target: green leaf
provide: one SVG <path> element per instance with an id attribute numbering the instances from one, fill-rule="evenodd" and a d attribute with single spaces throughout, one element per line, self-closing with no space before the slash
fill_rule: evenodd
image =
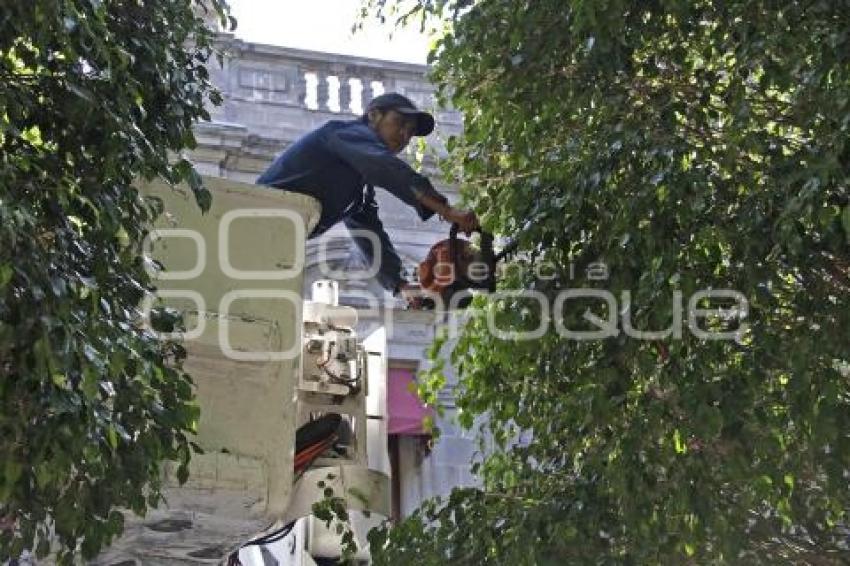
<path id="1" fill-rule="evenodd" d="M 189 477 L 189 469 L 187 464 L 182 464 L 177 467 L 176 476 L 180 485 L 185 484 Z"/>
<path id="2" fill-rule="evenodd" d="M 39 540 L 35 553 L 37 559 L 45 559 L 49 555 L 51 546 L 49 538 L 44 537 Z"/>
<path id="3" fill-rule="evenodd" d="M 23 471 L 23 466 L 19 463 L 10 459 L 3 464 L 3 472 L 2 483 L 0 483 L 0 501 L 5 501 L 9 499 L 14 489 L 16 484 L 21 476 Z"/>
<path id="4" fill-rule="evenodd" d="M 204 187 L 200 187 L 196 189 L 193 187 L 193 192 L 197 203 L 200 209 L 205 213 L 209 211 L 212 205 L 212 201 L 213 199 L 212 194 L 209 190 Z"/>
<path id="5" fill-rule="evenodd" d="M 8 285 L 12 278 L 14 272 L 11 264 L 4 264 L 0 266 L 0 290 L 2 290 Z"/>
<path id="6" fill-rule="evenodd" d="M 106 436 L 109 447 L 113 450 L 117 449 L 118 443 L 118 436 L 116 431 L 114 427 L 109 427 L 106 432 Z"/>
<path id="7" fill-rule="evenodd" d="M 687 447 L 683 441 L 680 431 L 676 429 L 673 435 L 673 440 L 675 452 L 678 454 L 683 454 L 687 451 Z"/>
<path id="8" fill-rule="evenodd" d="M 90 366 L 86 366 L 83 370 L 83 378 L 81 382 L 81 389 L 82 391 L 88 399 L 93 399 L 98 395 L 99 376 L 96 370 Z"/>
<path id="9" fill-rule="evenodd" d="M 366 493 L 354 486 L 348 488 L 348 493 L 356 499 L 365 507 L 369 507 L 369 499 Z"/>

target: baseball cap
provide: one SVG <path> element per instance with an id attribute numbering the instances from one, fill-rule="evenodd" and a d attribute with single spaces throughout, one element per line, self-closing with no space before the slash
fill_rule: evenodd
<path id="1" fill-rule="evenodd" d="M 430 113 L 419 110 L 410 99 L 398 93 L 391 92 L 382 94 L 376 97 L 370 101 L 367 107 L 367 112 L 372 109 L 389 110 L 394 110 L 402 114 L 415 117 L 416 121 L 416 129 L 413 135 L 422 136 L 427 136 L 433 131 L 435 124 L 435 119 Z"/>

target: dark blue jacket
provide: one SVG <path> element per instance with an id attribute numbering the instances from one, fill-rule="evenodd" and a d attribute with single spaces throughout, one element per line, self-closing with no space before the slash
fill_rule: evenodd
<path id="1" fill-rule="evenodd" d="M 313 196 L 322 204 L 322 213 L 319 221 L 309 238 L 317 237 L 341 220 L 350 229 L 368 230 L 376 234 L 381 244 L 381 260 L 378 280 L 385 289 L 395 290 L 403 279 L 401 261 L 379 219 L 373 184 L 381 187 L 415 209 L 423 220 L 430 218 L 433 212 L 421 206 L 417 199 L 423 194 L 430 194 L 445 202 L 445 198 L 434 189 L 427 178 L 417 173 L 406 163 L 395 155 L 363 120 L 342 121 L 334 120 L 305 135 L 284 151 L 258 179 L 257 183 Z M 370 265 L 376 255 L 368 238 L 353 238 Z"/>

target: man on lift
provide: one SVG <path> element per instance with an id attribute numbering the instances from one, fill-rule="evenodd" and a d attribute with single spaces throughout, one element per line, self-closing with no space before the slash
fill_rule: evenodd
<path id="1" fill-rule="evenodd" d="M 381 187 L 415 209 L 422 220 L 427 220 L 435 213 L 450 222 L 459 224 L 460 230 L 468 233 L 479 226 L 475 212 L 453 208 L 444 196 L 435 190 L 427 178 L 417 173 L 397 155 L 406 147 L 412 136 L 426 136 L 434 130 L 435 120 L 431 114 L 418 110 L 408 98 L 396 93 L 386 93 L 372 99 L 362 117 L 356 120 L 332 120 L 302 137 L 280 155 L 258 179 L 256 183 L 310 195 L 320 201 L 322 208 L 320 220 L 308 238 L 317 237 L 342 220 L 350 230 L 364 230 L 374 233 L 380 243 L 380 250 L 374 251 L 369 237 L 354 237 L 356 243 L 370 264 L 378 254 L 380 258 L 378 281 L 384 288 L 402 296 L 413 306 L 419 303 L 414 289 L 403 277 L 401 261 L 379 219 L 374 186 Z"/>

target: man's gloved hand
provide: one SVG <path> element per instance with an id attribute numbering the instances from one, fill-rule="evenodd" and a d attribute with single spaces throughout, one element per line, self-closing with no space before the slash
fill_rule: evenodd
<path id="1" fill-rule="evenodd" d="M 398 288 L 398 294 L 406 301 L 408 309 L 417 310 L 421 310 L 423 307 L 423 295 L 421 287 L 403 281 Z"/>
<path id="2" fill-rule="evenodd" d="M 431 188 L 431 192 L 424 194 L 419 198 L 419 202 L 427 209 L 437 213 L 444 219 L 450 222 L 458 224 L 461 231 L 467 234 L 467 235 L 479 227 L 479 222 L 475 213 L 470 210 L 463 210 L 455 208 L 449 205 L 447 199 Z"/>
<path id="3" fill-rule="evenodd" d="M 460 231 L 461 231 L 468 235 L 479 227 L 479 221 L 476 214 L 471 210 L 463 210 L 452 208 L 450 212 L 446 215 L 446 219 L 453 223 L 458 224 Z"/>

